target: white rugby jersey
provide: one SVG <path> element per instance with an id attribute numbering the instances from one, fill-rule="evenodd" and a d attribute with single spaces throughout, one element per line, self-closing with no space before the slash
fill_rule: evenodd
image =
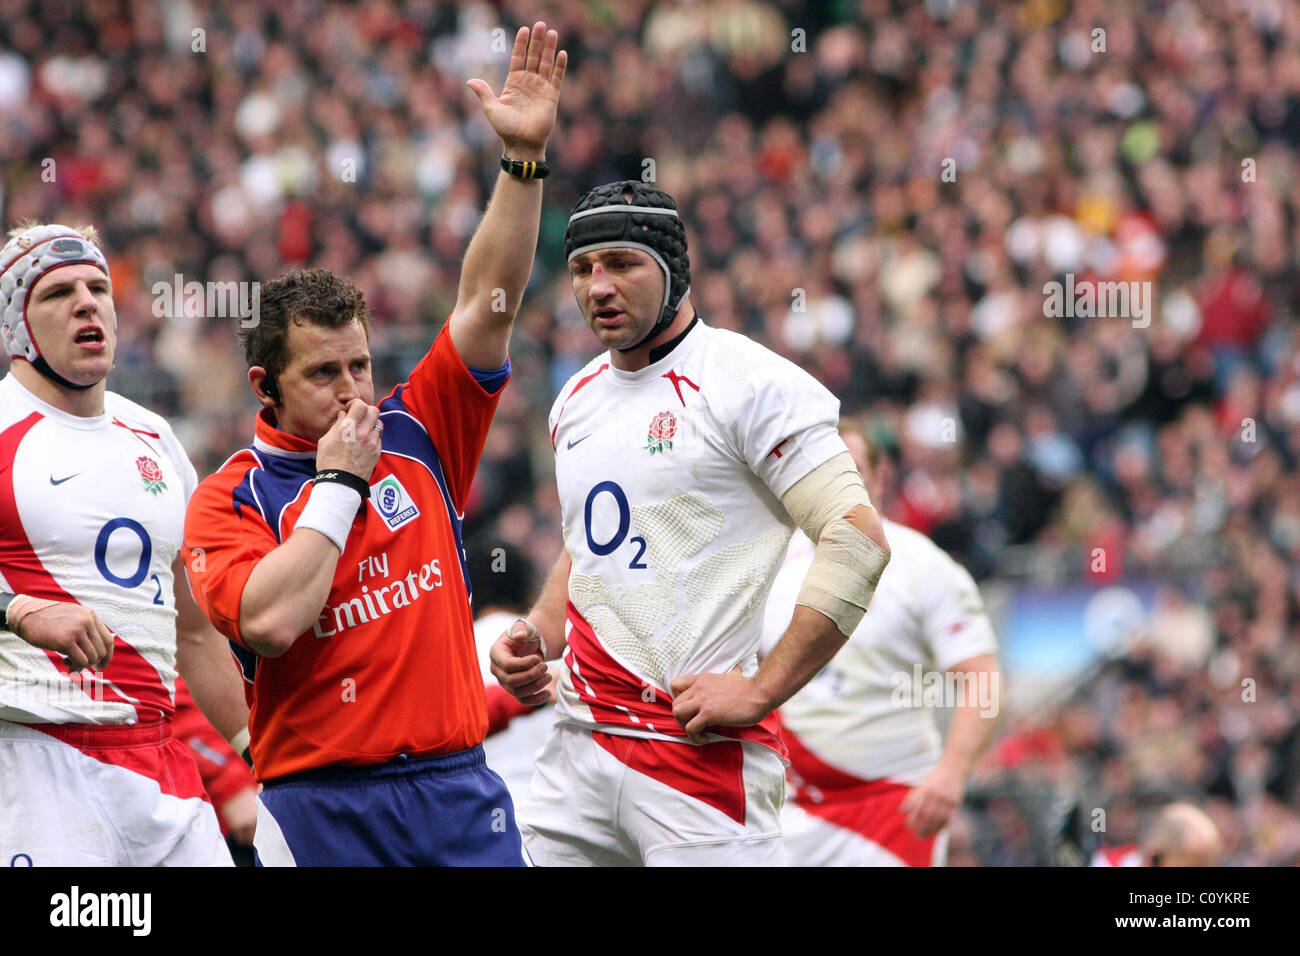
<path id="1" fill-rule="evenodd" d="M 779 497 L 814 468 L 847 449 L 836 431 L 839 401 L 806 372 L 744 336 L 696 322 L 670 352 L 640 371 L 615 369 L 608 353 L 598 356 L 564 386 L 550 414 L 566 548 L 572 560 L 564 676 L 559 689 L 558 717 L 616 734 L 686 739 L 671 713 L 670 684 L 678 676 L 701 672 L 728 672 L 738 665 L 748 677 L 756 669 L 763 603 L 794 526 Z M 728 729 L 722 736 L 754 740 L 780 750 L 772 720 L 756 727 Z"/>
<path id="2" fill-rule="evenodd" d="M 0 720 L 33 723 L 131 723 L 173 712 L 176 642 L 172 563 L 180 546 L 186 503 L 198 480 L 190 461 L 163 418 L 110 391 L 105 394 L 105 413 L 91 419 L 70 415 L 38 399 L 11 374 L 0 380 L 0 589 L 47 599 L 78 602 L 95 609 L 116 636 L 114 655 L 105 672 L 71 674 L 60 655 L 35 648 L 7 631 L 0 631 Z"/>
<path id="3" fill-rule="evenodd" d="M 941 740 L 930 704 L 943 700 L 942 675 L 953 666 L 972 657 L 997 652 L 996 640 L 977 587 L 968 572 L 923 534 L 892 521 L 882 521 L 892 554 L 869 608 L 853 635 L 825 668 L 779 709 L 782 725 L 792 753 L 793 768 L 807 784 L 817 785 L 820 767 L 804 765 L 799 756 L 804 752 L 827 767 L 861 780 L 889 779 L 904 783 L 919 783 L 941 757 Z M 769 653 L 789 625 L 797 595 L 813 558 L 813 544 L 801 533 L 795 537 L 774 584 L 764 621 L 763 652 Z M 954 689 L 978 691 L 976 684 L 962 681 Z M 846 782 L 838 779 L 820 790 L 842 789 Z"/>

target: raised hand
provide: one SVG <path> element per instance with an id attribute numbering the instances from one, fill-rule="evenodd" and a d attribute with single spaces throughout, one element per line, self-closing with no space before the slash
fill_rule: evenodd
<path id="1" fill-rule="evenodd" d="M 506 153 L 511 159 L 538 160 L 544 157 L 545 146 L 555 125 L 559 90 L 567 68 L 567 51 L 557 50 L 558 33 L 539 20 L 531 30 L 525 26 L 517 32 L 510 60 L 509 71 L 499 97 L 494 95 L 490 86 L 482 79 L 472 79 L 466 82 L 478 97 L 486 117 L 503 141 Z"/>

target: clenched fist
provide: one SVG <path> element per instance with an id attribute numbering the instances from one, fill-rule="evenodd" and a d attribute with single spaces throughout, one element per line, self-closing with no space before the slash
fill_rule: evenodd
<path id="1" fill-rule="evenodd" d="M 316 465 L 318 470 L 337 470 L 351 473 L 368 482 L 377 464 L 382 450 L 382 425 L 378 408 L 367 404 L 359 398 L 351 401 L 345 410 L 340 411 L 336 420 L 317 445 Z"/>
<path id="2" fill-rule="evenodd" d="M 113 655 L 114 635 L 95 611 L 83 605 L 22 596 L 21 603 L 11 604 L 10 617 L 12 632 L 32 646 L 61 654 L 73 672 L 84 669 L 101 670 L 107 666 Z"/>
<path id="3" fill-rule="evenodd" d="M 546 689 L 553 679 L 544 659 L 546 650 L 539 631 L 530 621 L 521 619 L 514 622 L 492 647 L 490 653 L 491 671 L 503 687 L 524 705 L 535 706 L 549 702 L 552 698 Z"/>

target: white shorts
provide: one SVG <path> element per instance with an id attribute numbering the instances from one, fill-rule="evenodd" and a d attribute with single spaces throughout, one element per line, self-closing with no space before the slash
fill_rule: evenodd
<path id="1" fill-rule="evenodd" d="M 611 735 L 558 721 L 538 759 L 528 797 L 517 811 L 525 847 L 533 863 L 543 866 L 763 866 L 783 864 L 779 813 L 785 797 L 784 765 L 778 754 L 754 743 L 734 741 L 696 746 L 686 743 Z"/>
<path id="2" fill-rule="evenodd" d="M 889 832 L 877 830 L 873 834 L 876 839 L 813 815 L 791 802 L 782 809 L 781 820 L 784 833 L 787 865 L 804 867 L 872 867 L 921 865 L 945 866 L 947 852 L 948 830 L 943 830 L 934 837 L 924 840 L 901 833 L 895 827 Z"/>
<path id="3" fill-rule="evenodd" d="M 133 726 L 45 725 L 46 731 L 0 720 L 0 866 L 233 866 L 212 805 L 205 797 L 197 766 L 186 745 L 173 738 L 165 720 Z"/>

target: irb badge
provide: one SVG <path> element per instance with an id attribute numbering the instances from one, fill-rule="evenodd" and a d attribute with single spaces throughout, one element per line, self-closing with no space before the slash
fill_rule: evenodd
<path id="1" fill-rule="evenodd" d="M 409 494 L 396 476 L 391 475 L 370 487 L 371 492 L 370 501 L 385 522 L 390 531 L 395 531 L 419 516 L 419 510 Z"/>

